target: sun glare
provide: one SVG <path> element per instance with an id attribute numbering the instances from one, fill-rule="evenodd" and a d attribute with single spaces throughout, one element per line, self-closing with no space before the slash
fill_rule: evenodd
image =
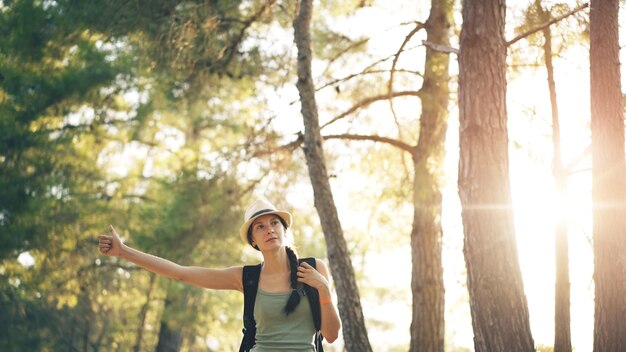
<path id="1" fill-rule="evenodd" d="M 572 344 L 575 349 L 585 351 L 592 350 L 593 314 L 593 287 L 592 283 L 593 259 L 590 239 L 591 235 L 590 155 L 587 151 L 590 142 L 589 113 L 588 54 L 583 50 L 570 50 L 555 62 L 555 76 L 561 133 L 562 163 L 570 168 L 567 183 L 567 192 L 563 199 L 559 199 L 552 170 L 553 153 L 551 111 L 545 70 L 528 73 L 509 82 L 507 91 L 508 99 L 509 133 L 511 142 L 510 157 L 510 174 L 519 258 L 528 302 L 533 336 L 537 345 L 553 346 L 554 340 L 555 241 L 555 227 L 559 218 L 565 218 L 568 226 L 571 297 L 571 328 Z"/>
<path id="2" fill-rule="evenodd" d="M 510 146 L 509 163 L 512 202 L 519 259 L 528 303 L 532 333 L 536 346 L 552 346 L 554 341 L 555 243 L 555 226 L 559 218 L 566 218 L 568 227 L 571 297 L 571 335 L 573 348 L 578 351 L 591 351 L 593 338 L 593 256 L 591 242 L 591 183 L 589 146 L 590 142 L 589 71 L 588 48 L 581 45 L 561 53 L 554 61 L 558 106 L 560 114 L 562 161 L 568 168 L 567 193 L 563 199 L 559 199 L 552 170 L 553 155 L 551 109 L 545 69 L 540 66 L 526 69 L 510 78 L 507 83 L 507 108 Z M 474 349 L 463 255 L 463 231 L 457 185 L 458 161 L 458 112 L 453 94 L 446 148 L 442 213 L 444 277 L 446 294 L 446 348 L 453 346 Z M 411 311 L 408 272 L 401 275 L 389 275 L 390 270 L 405 269 L 410 253 L 407 248 L 369 255 L 367 261 L 362 263 L 370 284 L 375 287 L 397 287 L 405 296 L 394 303 L 385 305 L 375 298 L 363 296 L 363 308 L 369 320 L 379 323 L 385 322 L 396 326 L 370 330 L 375 335 L 385 330 L 382 342 L 391 335 L 399 341 L 408 340 L 407 331 Z M 341 181 L 347 174 L 339 171 L 340 177 L 331 180 L 334 189 L 339 190 L 335 195 L 342 222 L 348 233 L 363 226 L 363 215 L 353 203 L 352 195 L 362 193 L 367 182 L 351 177 L 349 181 Z M 370 40 L 370 50 L 385 52 L 397 50 L 399 44 L 396 39 L 403 39 L 406 28 L 394 28 L 385 34 Z M 392 15 L 388 18 L 378 11 L 375 22 L 379 27 L 377 33 L 397 22 Z M 363 23 L 371 27 L 370 18 L 365 15 L 361 25 L 347 21 L 343 24 L 353 32 L 360 31 L 366 34 Z M 328 117 L 326 99 L 331 99 L 333 108 L 337 106 L 334 99 L 319 94 L 321 117 Z M 387 116 L 387 104 L 372 105 L 370 113 L 376 116 Z M 519 11 L 527 6 L 526 1 L 512 1 L 510 5 Z M 298 114 L 297 107 L 289 106 L 289 114 L 278 114 L 286 119 Z M 458 68 L 456 57 L 451 63 L 450 72 L 455 73 Z M 626 38 L 626 26 L 622 27 L 621 37 Z M 626 62 L 626 50 L 622 50 L 622 62 Z M 405 114 L 414 116 L 416 107 Z M 382 341 L 374 335 L 371 342 Z M 283 99 L 277 101 L 277 105 L 285 105 Z M 359 258 L 354 258 L 357 268 Z M 410 226 L 410 219 L 403 222 Z M 349 69 L 360 66 L 355 63 Z"/>

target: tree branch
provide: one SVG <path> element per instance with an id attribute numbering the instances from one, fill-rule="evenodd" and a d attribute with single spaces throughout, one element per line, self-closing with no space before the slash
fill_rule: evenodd
<path id="1" fill-rule="evenodd" d="M 416 148 L 412 146 L 397 139 L 386 137 L 379 136 L 375 135 L 368 135 L 346 134 L 341 134 L 337 135 L 327 135 L 322 138 L 326 140 L 331 139 L 361 140 L 363 140 L 376 142 L 385 143 L 400 149 L 409 153 L 413 156 L 417 155 L 416 154 Z"/>
<path id="2" fill-rule="evenodd" d="M 361 75 L 371 74 L 384 73 L 389 73 L 391 70 L 365 70 L 358 73 L 354 73 L 347 76 L 330 81 L 322 85 L 315 90 L 318 91 L 323 89 L 329 86 L 331 86 L 340 82 L 346 81 Z M 408 73 L 414 74 L 419 76 L 423 76 L 421 72 L 404 69 L 396 69 L 395 72 Z"/>
<path id="3" fill-rule="evenodd" d="M 389 94 L 385 94 L 371 97 L 364 99 L 357 103 L 349 109 L 332 119 L 328 122 L 321 126 L 321 130 L 322 129 L 335 122 L 353 113 L 358 110 L 368 106 L 375 102 L 385 100 L 391 99 L 396 97 L 405 96 L 419 96 L 419 91 L 401 91 L 399 92 L 393 92 Z"/>
<path id="4" fill-rule="evenodd" d="M 413 36 L 425 26 L 423 23 L 417 22 L 415 27 L 405 38 L 403 42 L 396 53 L 392 62 L 392 65 L 390 70 L 390 74 L 387 87 L 389 96 L 393 91 L 393 80 L 396 67 L 399 57 L 405 47 Z M 394 107 L 393 103 L 393 99 L 389 99 L 390 110 L 393 116 L 395 122 L 398 129 L 398 134 L 401 138 L 402 130 L 399 123 Z"/>
<path id="5" fill-rule="evenodd" d="M 337 53 L 332 57 L 329 59 L 325 69 L 322 74 L 323 76 L 330 68 L 330 66 L 344 54 L 353 49 L 366 43 L 371 39 L 369 38 L 365 38 L 361 40 L 356 42 L 352 43 Z"/>
<path id="6" fill-rule="evenodd" d="M 298 132 L 295 140 L 286 144 L 278 146 L 267 148 L 268 149 L 257 150 L 252 153 L 251 158 L 265 156 L 280 151 L 292 151 L 298 148 L 302 144 L 304 137 L 302 133 Z"/>
<path id="7" fill-rule="evenodd" d="M 520 40 L 529 36 L 550 26 L 555 23 L 560 21 L 588 7 L 590 3 L 583 3 L 569 12 L 563 15 L 557 17 L 535 28 L 529 30 L 521 34 L 506 42 L 506 48 L 513 44 Z"/>
<path id="8" fill-rule="evenodd" d="M 424 46 L 428 47 L 433 50 L 436 51 L 444 53 L 453 53 L 458 55 L 460 51 L 458 50 L 460 49 L 449 46 L 430 42 L 426 40 L 423 40 L 422 43 Z"/>
<path id="9" fill-rule="evenodd" d="M 395 57 L 395 53 L 384 58 L 378 60 L 374 62 L 365 68 L 364 68 L 363 72 L 368 70 L 373 67 L 394 57 Z M 413 50 L 423 45 L 415 45 L 417 46 L 410 47 L 406 49 L 402 50 L 403 52 Z"/>
<path id="10" fill-rule="evenodd" d="M 339 139 L 361 141 L 370 141 L 388 144 L 409 153 L 414 157 L 417 155 L 417 149 L 410 145 L 397 139 L 373 135 L 361 135 L 344 133 L 346 134 L 330 135 L 322 136 L 322 140 Z M 300 132 L 297 133 L 297 138 L 291 142 L 280 146 L 254 152 L 252 157 L 262 157 L 280 151 L 292 151 L 301 146 L 304 140 L 304 135 Z"/>
<path id="11" fill-rule="evenodd" d="M 396 66 L 400 55 L 404 50 L 404 48 L 408 43 L 413 36 L 420 30 L 424 28 L 424 23 L 417 22 L 416 26 L 405 38 L 398 50 L 394 55 L 394 57 L 390 71 L 390 77 L 388 83 L 388 92 L 391 94 L 393 86 L 393 78 L 395 71 Z"/>
<path id="12" fill-rule="evenodd" d="M 222 67 L 226 68 L 229 64 L 242 41 L 246 30 L 255 22 L 259 19 L 264 12 L 276 2 L 276 0 L 267 0 L 259 9 L 259 10 L 243 23 L 243 26 L 240 31 L 236 38 L 230 44 L 228 48 L 228 54 L 223 62 Z"/>

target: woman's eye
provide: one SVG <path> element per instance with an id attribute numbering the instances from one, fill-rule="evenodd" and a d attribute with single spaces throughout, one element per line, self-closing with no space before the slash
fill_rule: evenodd
<path id="1" fill-rule="evenodd" d="M 272 226 L 276 226 L 278 223 L 278 221 L 272 221 L 271 224 Z"/>

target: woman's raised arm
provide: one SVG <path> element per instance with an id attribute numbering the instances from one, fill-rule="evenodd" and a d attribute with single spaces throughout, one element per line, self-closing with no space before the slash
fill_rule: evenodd
<path id="1" fill-rule="evenodd" d="M 223 269 L 213 269 L 194 266 L 183 266 L 163 258 L 142 252 L 123 244 L 113 226 L 109 224 L 109 235 L 101 235 L 98 237 L 99 241 L 99 249 L 102 254 L 109 256 L 118 256 L 157 274 L 173 279 L 197 286 L 210 289 L 218 289 L 243 291 L 242 278 L 242 273 L 243 269 L 240 265 Z"/>

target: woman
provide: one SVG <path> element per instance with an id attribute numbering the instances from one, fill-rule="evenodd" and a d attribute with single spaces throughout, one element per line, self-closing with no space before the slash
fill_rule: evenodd
<path id="1" fill-rule="evenodd" d="M 256 343 L 252 350 L 256 352 L 284 350 L 285 351 L 314 351 L 313 338 L 315 331 L 310 305 L 307 299 L 300 299 L 303 291 L 298 289 L 301 284 L 306 284 L 318 291 L 321 315 L 321 333 L 330 344 L 337 339 L 341 323 L 331 299 L 328 269 L 323 261 L 315 259 L 316 269 L 304 262 L 299 265 L 295 252 L 286 245 L 286 233 L 292 223 L 292 217 L 290 213 L 278 210 L 270 203 L 264 200 L 257 200 L 247 210 L 240 231 L 242 240 L 261 252 L 263 259 L 254 308 L 254 316 L 256 323 Z M 99 235 L 99 249 L 102 254 L 123 258 L 157 274 L 205 288 L 243 291 L 243 266 L 236 266 L 223 269 L 214 269 L 192 266 L 183 266 L 162 258 L 141 252 L 122 243 L 114 227 L 109 225 L 110 235 Z"/>

